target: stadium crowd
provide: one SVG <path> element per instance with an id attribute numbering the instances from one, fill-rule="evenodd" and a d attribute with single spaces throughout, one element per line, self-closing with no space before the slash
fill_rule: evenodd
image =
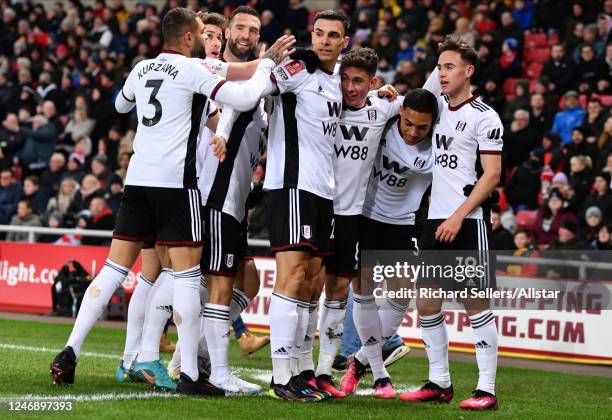
<path id="1" fill-rule="evenodd" d="M 436 63 L 436 46 L 449 33 L 459 34 L 479 52 L 480 62 L 473 80 L 482 100 L 496 109 L 506 124 L 503 155 L 504 171 L 499 189 L 501 197 L 493 222 L 493 239 L 497 249 L 516 250 L 516 255 L 530 255 L 538 248 L 612 250 L 612 113 L 612 0 L 553 1 L 549 0 L 462 1 L 454 0 L 356 0 L 339 2 L 351 18 L 351 49 L 370 45 L 381 58 L 378 71 L 381 82 L 393 84 L 401 94 L 421 86 Z M 155 57 L 161 50 L 160 22 L 167 11 L 177 6 L 228 14 L 243 3 L 255 8 L 262 16 L 261 42 L 268 44 L 283 33 L 293 33 L 303 47 L 308 45 L 314 12 L 299 0 L 269 1 L 168 0 L 161 10 L 143 0 L 129 10 L 121 0 L 98 0 L 88 7 L 77 0 L 40 4 L 23 1 L 3 0 L 0 46 L 0 224 L 101 229 L 112 229 L 131 155 L 137 121 L 135 111 L 126 116 L 115 113 L 113 102 L 129 70 L 140 60 Z M 265 237 L 265 202 L 251 211 L 251 236 Z M 38 236 L 40 242 L 79 243 L 75 237 Z M 83 238 L 82 244 L 105 244 L 105 238 Z M 8 233 L 6 240 L 27 240 L 27 234 Z M 254 182 L 262 182 L 265 164 L 255 173 Z"/>

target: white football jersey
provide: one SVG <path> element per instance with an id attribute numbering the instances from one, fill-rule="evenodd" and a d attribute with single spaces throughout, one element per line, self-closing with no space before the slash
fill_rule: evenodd
<path id="1" fill-rule="evenodd" d="M 474 96 L 456 107 L 451 107 L 445 96 L 439 96 L 439 117 L 433 131 L 432 143 L 434 162 L 431 201 L 428 214 L 428 219 L 447 219 L 460 207 L 467 198 L 463 188 L 467 186 L 474 185 L 482 174 L 480 159 L 480 154 L 501 154 L 503 145 L 503 126 L 497 112 Z M 483 219 L 482 207 L 478 207 L 467 217 L 473 219 Z"/>
<path id="2" fill-rule="evenodd" d="M 336 137 L 334 148 L 334 173 L 335 179 L 334 202 L 334 214 L 341 215 L 361 215 L 371 169 L 379 147 L 380 140 L 388 120 L 398 114 L 403 97 L 399 97 L 391 103 L 386 98 L 379 98 L 376 93 L 371 93 L 366 99 L 366 105 L 361 109 L 352 109 L 344 104 L 339 123 L 339 133 Z"/>
<path id="3" fill-rule="evenodd" d="M 251 189 L 252 176 L 259 163 L 260 157 L 265 151 L 265 140 L 263 134 L 267 126 L 266 118 L 263 106 L 263 100 L 256 108 L 248 112 L 239 113 L 228 106 L 225 107 L 216 133 L 227 139 L 226 156 L 223 163 L 211 152 L 206 153 L 205 159 L 201 163 L 201 170 L 198 182 L 202 198 L 202 204 L 233 216 L 238 222 L 242 222 L 245 216 L 245 204 Z M 200 145 L 199 149 L 207 149 L 211 147 L 208 143 Z"/>
<path id="4" fill-rule="evenodd" d="M 171 52 L 162 52 L 156 58 L 140 61 L 129 74 L 121 92 L 126 100 L 136 102 L 138 121 L 138 125 L 134 143 L 134 152 L 127 172 L 126 185 L 135 185 L 174 188 L 196 188 L 196 145 L 201 122 L 209 103 L 225 80 L 211 72 L 203 60 L 196 58 L 189 58 L 180 54 Z"/>
<path id="5" fill-rule="evenodd" d="M 264 188 L 268 190 L 284 188 L 297 188 L 327 199 L 333 199 L 334 184 L 333 165 L 334 147 L 342 105 L 342 96 L 340 84 L 339 64 L 332 74 L 318 68 L 313 74 L 308 73 L 303 62 L 288 59 L 274 69 L 271 78 L 278 88 L 280 94 L 273 96 L 273 107 L 269 125 L 267 162 Z"/>
<path id="6" fill-rule="evenodd" d="M 424 194 L 431 183 L 433 161 L 431 140 L 428 136 L 415 145 L 406 144 L 399 131 L 399 118 L 394 118 L 389 122 L 390 126 L 383 135 L 376 159 L 372 169 L 362 213 L 366 217 L 385 223 L 399 225 L 415 225 L 415 213 L 419 208 Z"/>

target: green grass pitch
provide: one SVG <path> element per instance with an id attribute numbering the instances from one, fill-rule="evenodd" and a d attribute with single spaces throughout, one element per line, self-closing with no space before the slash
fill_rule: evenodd
<path id="1" fill-rule="evenodd" d="M 476 364 L 451 362 L 451 372 L 455 389 L 455 399 L 449 405 L 431 404 L 408 404 L 398 400 L 380 401 L 367 394 L 372 385 L 370 376 L 360 387 L 362 395 L 312 404 L 278 401 L 265 395 L 253 397 L 190 398 L 154 393 L 144 384 L 118 384 L 115 379 L 115 373 L 123 348 L 125 333 L 122 329 L 95 328 L 86 341 L 77 370 L 75 385 L 70 387 L 53 387 L 48 370 L 53 356 L 64 344 L 70 332 L 71 325 L 47 324 L 34 322 L 0 320 L 0 399 L 34 396 L 78 396 L 74 413 L 55 414 L 43 413 L 36 415 L 0 412 L 1 419 L 42 417 L 63 418 L 149 419 L 191 419 L 204 418 L 227 419 L 298 419 L 302 418 L 357 419 L 375 418 L 380 419 L 416 418 L 420 419 L 479 418 L 548 418 L 552 419 L 579 418 L 612 418 L 612 383 L 609 378 L 583 376 L 504 367 L 499 367 L 497 391 L 500 401 L 500 409 L 495 412 L 466 412 L 458 409 L 458 402 L 469 396 L 477 380 Z M 270 374 L 269 349 L 264 349 L 248 358 L 243 358 L 233 342 L 230 353 L 230 364 L 242 377 L 260 383 L 267 392 L 266 381 Z M 405 390 L 417 387 L 427 375 L 427 359 L 409 355 L 389 368 L 396 390 Z"/>

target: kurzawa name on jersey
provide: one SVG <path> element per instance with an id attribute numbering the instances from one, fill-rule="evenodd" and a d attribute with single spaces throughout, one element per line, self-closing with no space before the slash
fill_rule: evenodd
<path id="1" fill-rule="evenodd" d="M 175 80 L 179 73 L 179 72 L 171 63 L 165 63 L 153 62 L 148 65 L 143 67 L 137 74 L 139 80 L 145 75 L 149 72 L 153 71 L 166 73 Z"/>

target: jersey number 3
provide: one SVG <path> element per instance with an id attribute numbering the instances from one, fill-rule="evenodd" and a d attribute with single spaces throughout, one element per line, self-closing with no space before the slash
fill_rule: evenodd
<path id="1" fill-rule="evenodd" d="M 148 88 L 153 88 L 151 95 L 149 99 L 149 104 L 153 105 L 155 109 L 155 113 L 153 118 L 142 117 L 142 122 L 146 127 L 151 127 L 157 124 L 160 120 L 162 116 L 162 107 L 160 102 L 156 97 L 163 82 L 162 78 L 155 80 L 148 80 L 144 86 Z"/>

